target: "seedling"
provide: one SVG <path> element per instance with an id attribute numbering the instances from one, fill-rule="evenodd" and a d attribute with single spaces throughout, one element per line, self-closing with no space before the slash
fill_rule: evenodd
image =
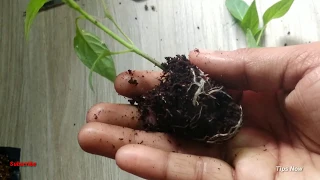
<path id="1" fill-rule="evenodd" d="M 232 97 L 226 92 L 226 88 L 221 84 L 215 82 L 213 78 L 209 77 L 197 67 L 191 64 L 189 60 L 183 55 L 179 55 L 165 58 L 167 63 L 160 63 L 135 46 L 128 36 L 124 33 L 115 21 L 108 10 L 105 3 L 102 1 L 106 18 L 114 24 L 121 34 L 123 38 L 118 35 L 80 7 L 74 0 L 63 0 L 69 7 L 78 12 L 81 16 L 75 19 L 76 27 L 76 35 L 74 39 L 74 48 L 78 57 L 86 67 L 90 69 L 89 80 L 91 89 L 93 89 L 92 84 L 92 73 L 95 72 L 113 82 L 117 76 L 112 55 L 134 52 L 158 67 L 163 71 L 162 75 L 159 79 L 159 85 L 153 89 L 139 96 L 133 97 L 129 101 L 132 105 L 136 105 L 141 114 L 140 119 L 143 128 L 148 131 L 166 132 L 173 135 L 191 139 L 207 143 L 216 143 L 225 141 L 235 136 L 243 124 L 242 116 L 242 107 L 234 101 Z M 242 26 L 248 33 L 247 37 L 251 37 L 250 43 L 255 34 L 260 38 L 255 43 L 259 42 L 264 29 L 259 29 L 255 20 L 250 18 L 256 11 L 255 2 L 249 8 L 241 1 L 227 1 L 228 8 L 235 16 L 241 20 Z M 126 49 L 119 52 L 113 52 L 102 42 L 100 38 L 84 30 L 79 27 L 78 21 L 83 19 L 89 21 L 119 43 L 123 45 Z M 25 32 L 27 38 L 33 20 L 41 7 L 45 4 L 46 0 L 31 0 L 28 6 L 26 13 Z M 135 87 L 140 84 L 134 78 L 134 71 L 129 70 L 127 73 L 133 77 L 127 82 Z M 242 9 L 237 9 L 238 7 L 229 8 L 232 5 L 238 5 L 234 3 L 241 3 Z M 279 16 L 274 14 L 270 11 L 266 19 Z M 236 10 L 242 10 L 238 14 Z M 198 54 L 199 50 L 195 49 Z"/>
<path id="2" fill-rule="evenodd" d="M 257 10 L 256 4 L 256 0 L 254 0 L 249 7 L 243 0 L 226 0 L 226 6 L 230 13 L 241 27 L 243 31 L 246 35 L 247 47 L 261 47 L 261 39 L 268 24 L 271 20 L 279 18 L 284 16 L 288 12 L 294 1 L 295 0 L 281 0 L 270 7 L 264 12 L 263 17 L 263 22 L 259 22 L 259 16 Z M 258 26 L 262 24 L 262 27 Z"/>

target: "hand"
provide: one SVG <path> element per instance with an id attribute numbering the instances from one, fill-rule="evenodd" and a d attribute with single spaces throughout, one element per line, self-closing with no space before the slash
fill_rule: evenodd
<path id="1" fill-rule="evenodd" d="M 149 133 L 138 130 L 138 113 L 135 107 L 129 105 L 101 103 L 91 108 L 87 115 L 87 123 L 81 130 L 78 137 L 79 143 L 82 149 L 87 152 L 115 159 L 117 164 L 121 169 L 147 179 L 187 180 L 227 179 L 247 180 L 296 179 L 319 179 L 320 173 L 320 42 L 311 44 L 273 48 L 243 49 L 229 52 L 200 50 L 200 53 L 191 51 L 189 55 L 190 61 L 212 77 L 225 84 L 229 88 L 244 92 L 241 101 L 244 112 L 244 126 L 236 137 L 224 144 L 207 146 L 194 142 L 175 139 L 166 134 L 160 133 Z M 137 71 L 133 74 L 139 83 L 136 87 L 127 83 L 130 77 L 127 73 L 123 73 L 118 76 L 115 83 L 115 88 L 118 93 L 127 97 L 140 94 L 154 87 L 158 83 L 155 79 L 159 76 L 160 72 Z M 281 172 L 276 170 L 290 170 L 290 165 L 298 168 L 302 172 Z"/>

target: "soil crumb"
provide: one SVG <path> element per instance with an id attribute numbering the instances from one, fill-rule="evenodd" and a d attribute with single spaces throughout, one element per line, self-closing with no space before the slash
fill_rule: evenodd
<path id="1" fill-rule="evenodd" d="M 129 84 L 138 85 L 138 84 L 137 80 L 133 79 L 133 78 L 132 76 L 128 82 Z"/>
<path id="2" fill-rule="evenodd" d="M 146 4 L 144 7 L 145 11 L 148 11 L 148 6 Z"/>
<path id="3" fill-rule="evenodd" d="M 128 71 L 129 75 L 133 75 L 133 71 L 129 69 Z"/>
<path id="4" fill-rule="evenodd" d="M 152 11 L 155 11 L 156 10 L 155 6 L 151 6 Z"/>

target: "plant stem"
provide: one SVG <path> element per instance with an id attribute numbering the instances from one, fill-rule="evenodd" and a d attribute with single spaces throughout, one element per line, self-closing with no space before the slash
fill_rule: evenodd
<path id="1" fill-rule="evenodd" d="M 267 26 L 263 26 L 263 27 L 260 32 L 257 39 L 257 45 L 260 46 L 260 43 L 262 35 L 263 34 L 266 27 Z"/>
<path id="2" fill-rule="evenodd" d="M 108 28 L 101 23 L 99 22 L 90 15 L 85 11 L 73 0 L 65 0 L 66 3 L 72 8 L 77 11 L 88 20 L 92 23 L 94 24 L 110 36 L 121 44 L 129 49 L 130 49 L 137 54 L 143 57 L 156 66 L 162 69 L 163 69 L 160 62 L 156 61 L 156 60 L 145 53 L 143 52 L 135 46 L 134 45 L 127 42 L 113 32 Z"/>
<path id="3" fill-rule="evenodd" d="M 132 44 L 134 44 L 130 38 L 124 33 L 117 23 L 111 15 L 108 9 L 104 0 L 101 0 L 101 2 L 102 2 L 105 14 L 105 15 L 116 27 L 125 38 Z"/>

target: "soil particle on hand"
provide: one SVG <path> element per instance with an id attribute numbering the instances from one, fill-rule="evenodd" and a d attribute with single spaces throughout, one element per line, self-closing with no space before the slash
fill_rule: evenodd
<path id="1" fill-rule="evenodd" d="M 112 148 L 115 149 L 115 145 L 112 144 Z"/>
<path id="2" fill-rule="evenodd" d="M 139 143 L 137 144 L 142 144 L 143 142 L 143 140 Z"/>
<path id="3" fill-rule="evenodd" d="M 94 115 L 94 119 L 98 119 L 98 117 L 95 113 Z"/>
<path id="4" fill-rule="evenodd" d="M 131 75 L 133 75 L 133 71 L 129 69 L 128 71 L 129 75 L 133 76 Z"/>
<path id="5" fill-rule="evenodd" d="M 128 82 L 130 84 L 138 85 L 138 84 L 137 80 L 133 79 L 133 78 L 132 76 Z"/>
<path id="6" fill-rule="evenodd" d="M 124 138 L 119 138 L 120 141 L 124 140 L 122 139 Z"/>
<path id="7" fill-rule="evenodd" d="M 136 104 L 141 115 L 139 120 L 141 121 L 144 130 L 148 131 L 163 132 L 176 136 L 182 137 L 186 139 L 191 139 L 203 142 L 215 143 L 227 140 L 233 137 L 238 131 L 242 124 L 242 109 L 240 105 L 236 104 L 230 95 L 226 93 L 224 86 L 216 82 L 210 78 L 194 65 L 183 55 L 178 55 L 175 57 L 166 57 L 167 63 L 162 63 L 163 71 L 159 85 L 153 89 L 142 95 L 134 97 L 129 101 L 132 105 Z"/>
<path id="8" fill-rule="evenodd" d="M 195 48 L 194 51 L 195 52 L 197 53 L 196 58 L 198 56 L 200 52 L 198 48 Z"/>

